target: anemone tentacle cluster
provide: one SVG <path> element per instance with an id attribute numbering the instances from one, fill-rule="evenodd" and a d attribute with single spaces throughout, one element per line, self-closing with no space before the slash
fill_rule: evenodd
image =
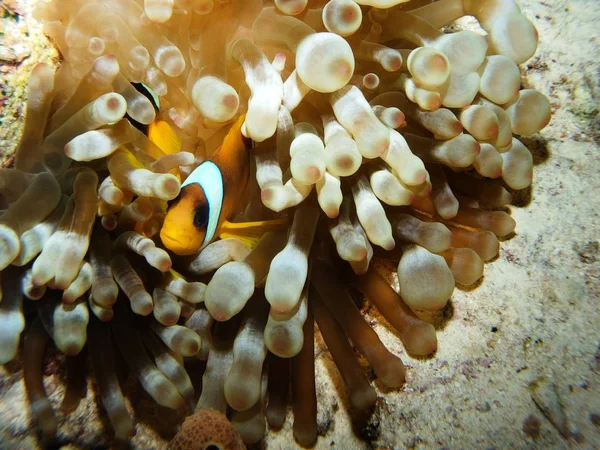
<path id="1" fill-rule="evenodd" d="M 352 299 L 347 285 L 355 285 L 399 333 L 409 354 L 429 355 L 438 347 L 434 327 L 416 316 L 414 311 L 443 309 L 457 284 L 472 285 L 483 275 L 484 263 L 498 255 L 499 237 L 510 236 L 516 224 L 506 211 L 513 190 L 524 189 L 532 182 L 532 153 L 514 136 L 535 134 L 550 122 L 550 102 L 535 90 L 521 89 L 518 66 L 535 54 L 537 31 L 512 0 L 342 0 L 320 1 L 294 0 L 54 0 L 40 1 L 34 13 L 63 56 L 58 69 L 40 63 L 31 74 L 24 133 L 12 168 L 0 169 L 1 214 L 0 219 L 0 364 L 16 358 L 22 333 L 24 377 L 34 419 L 46 439 L 57 433 L 57 418 L 43 389 L 41 367 L 49 338 L 70 359 L 87 346 L 100 397 L 118 440 L 130 439 L 135 427 L 115 373 L 115 351 L 120 352 L 146 392 L 160 405 L 180 411 L 213 409 L 228 415 L 246 444 L 260 440 L 267 427 L 282 428 L 291 389 L 295 438 L 305 446 L 317 440 L 314 344 L 315 321 L 348 389 L 354 417 L 365 418 L 378 399 L 354 353 L 363 354 L 384 386 L 397 389 L 405 382 L 403 361 L 385 348 Z M 179 196 L 182 181 L 200 163 L 215 153 L 234 119 L 245 113 L 242 133 L 252 140 L 252 185 L 244 209 L 234 222 L 288 219 L 288 231 L 269 231 L 250 241 L 227 233 L 195 255 L 180 258 L 166 251 L 158 237 L 169 201 Z M 397 261 L 398 293 L 371 265 L 373 257 Z M 441 29 L 466 14 L 476 17 L 486 34 L 465 30 L 447 34 Z M 192 358 L 206 361 L 199 399 L 183 363 Z M 152 140 L 132 123 L 148 125 L 160 121 L 166 128 Z M 135 88 L 142 82 L 156 94 L 158 108 Z"/>

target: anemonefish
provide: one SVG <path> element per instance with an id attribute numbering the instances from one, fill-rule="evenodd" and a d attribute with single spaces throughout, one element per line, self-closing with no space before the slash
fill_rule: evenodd
<path id="1" fill-rule="evenodd" d="M 217 237 L 225 221 L 232 218 L 238 211 L 240 200 L 247 191 L 250 173 L 251 140 L 242 136 L 241 129 L 244 119 L 242 114 L 231 128 L 213 157 L 201 163 L 182 183 L 180 195 L 170 202 L 160 236 L 165 247 L 178 255 L 187 255 L 196 253 Z"/>
<path id="2" fill-rule="evenodd" d="M 252 247 L 265 232 L 287 229 L 288 223 L 287 218 L 266 221 L 233 223 L 229 222 L 239 211 L 247 197 L 252 157 L 252 140 L 244 136 L 241 131 L 246 116 L 242 114 L 231 127 L 220 146 L 211 158 L 202 162 L 182 183 L 180 194 L 168 203 L 166 214 L 160 233 L 161 242 L 169 250 L 178 255 L 188 255 L 195 254 L 218 237 L 236 237 Z M 155 144 L 166 153 L 173 153 L 180 150 L 181 143 L 168 123 L 157 118 L 148 128 L 142 129 Z M 138 90 L 148 96 L 153 93 L 144 85 L 137 85 Z M 157 107 L 157 99 L 149 97 Z"/>
<path id="3" fill-rule="evenodd" d="M 181 149 L 181 141 L 171 126 L 165 121 L 157 117 L 149 124 L 143 124 L 133 119 L 127 114 L 126 117 L 133 126 L 144 133 L 153 143 L 165 153 L 168 154 L 179 152 Z M 134 87 L 149 100 L 155 111 L 158 115 L 159 109 L 159 99 L 152 89 L 147 86 L 143 83 L 133 83 Z"/>

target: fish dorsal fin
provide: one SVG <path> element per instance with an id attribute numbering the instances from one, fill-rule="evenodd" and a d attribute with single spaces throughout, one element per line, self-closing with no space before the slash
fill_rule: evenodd
<path id="1" fill-rule="evenodd" d="M 264 233 L 275 231 L 286 231 L 290 223 L 288 217 L 279 219 L 261 221 L 233 223 L 225 220 L 221 226 L 219 236 L 221 239 L 230 238 L 236 238 L 252 249 L 257 246 L 256 245 Z"/>
<path id="2" fill-rule="evenodd" d="M 158 119 L 150 124 L 148 128 L 148 138 L 162 150 L 165 154 L 171 154 L 179 152 L 181 148 L 181 141 L 173 129 L 172 126 L 165 121 Z"/>

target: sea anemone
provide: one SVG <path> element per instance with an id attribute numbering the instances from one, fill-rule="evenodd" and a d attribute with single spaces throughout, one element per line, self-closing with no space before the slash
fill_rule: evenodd
<path id="1" fill-rule="evenodd" d="M 122 359 L 157 404 L 182 412 L 214 410 L 228 415 L 246 444 L 261 440 L 266 427 L 282 428 L 291 389 L 295 439 L 305 447 L 317 439 L 314 342 L 315 322 L 348 390 L 352 415 L 360 428 L 378 399 L 355 352 L 362 354 L 383 386 L 395 390 L 405 382 L 403 362 L 386 348 L 362 314 L 356 300 L 362 292 L 397 331 L 410 355 L 428 356 L 437 350 L 435 328 L 414 313 L 444 309 L 456 285 L 472 285 L 483 275 L 484 263 L 499 254 L 499 237 L 511 236 L 516 224 L 506 211 L 511 192 L 531 185 L 533 164 L 531 153 L 514 135 L 531 135 L 550 122 L 550 102 L 535 90 L 521 89 L 518 65 L 532 57 L 537 45 L 537 31 L 512 0 L 373 0 L 365 1 L 247 0 L 55 0 L 39 3 L 34 13 L 63 56 L 58 69 L 38 63 L 30 77 L 24 133 L 11 168 L 0 169 L 0 265 L 2 284 L 0 310 L 0 364 L 17 356 L 21 334 L 23 371 L 32 414 L 45 440 L 56 434 L 58 421 L 43 388 L 41 367 L 49 337 L 68 358 L 78 356 L 86 344 L 99 395 L 117 440 L 128 440 L 135 431 L 117 376 L 116 365 Z M 197 254 L 179 257 L 165 250 L 159 237 L 168 202 L 178 197 L 183 179 L 216 151 L 233 122 L 242 116 L 242 134 L 253 142 L 250 191 L 232 194 L 248 197 L 233 225 Z M 485 32 L 445 32 L 443 28 L 464 15 L 474 15 Z M 199 399 L 183 362 L 206 360 Z M 248 236 L 234 226 L 259 220 L 280 225 Z M 138 129 L 151 124 L 163 127 L 152 138 Z M 391 281 L 384 261 L 397 262 L 397 278 Z M 141 82 L 157 97 L 150 99 L 135 87 Z"/>

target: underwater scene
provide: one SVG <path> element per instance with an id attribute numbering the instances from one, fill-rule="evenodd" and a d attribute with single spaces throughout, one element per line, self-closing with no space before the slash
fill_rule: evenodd
<path id="1" fill-rule="evenodd" d="M 600 2 L 581 0 L 1 0 L 0 11 L 0 450 L 67 449 L 161 449 L 184 450 L 286 449 L 600 449 L 600 33 Z"/>

